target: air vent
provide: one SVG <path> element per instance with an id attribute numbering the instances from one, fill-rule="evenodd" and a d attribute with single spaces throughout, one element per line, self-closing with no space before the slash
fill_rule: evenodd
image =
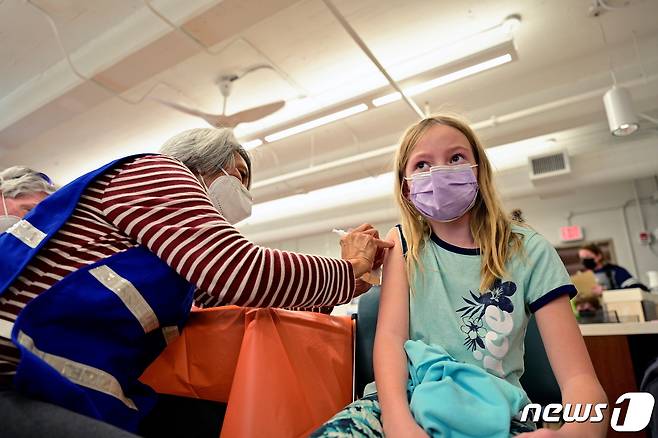
<path id="1" fill-rule="evenodd" d="M 529 157 L 530 171 L 530 179 L 534 180 L 552 177 L 570 173 L 569 157 L 565 151 L 560 151 L 538 156 Z"/>

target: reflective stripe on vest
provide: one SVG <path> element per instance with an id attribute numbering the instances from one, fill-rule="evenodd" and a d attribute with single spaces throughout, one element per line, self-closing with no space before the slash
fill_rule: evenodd
<path id="1" fill-rule="evenodd" d="M 159 321 L 154 311 L 143 297 L 131 282 L 120 276 L 108 266 L 102 265 L 88 271 L 102 284 L 117 295 L 128 309 L 135 317 L 139 322 L 143 328 L 145 333 L 149 333 L 159 327 Z"/>
<path id="2" fill-rule="evenodd" d="M 637 283 L 637 281 L 635 278 L 631 277 L 626 280 L 619 286 L 622 288 L 626 288 Z"/>
<path id="3" fill-rule="evenodd" d="M 35 345 L 31 337 L 20 331 L 18 335 L 18 342 L 25 348 L 40 358 L 54 368 L 65 377 L 74 383 L 103 393 L 114 397 L 122 402 L 128 407 L 132 409 L 137 410 L 136 406 L 132 400 L 126 397 L 119 383 L 115 377 L 104 371 L 94 367 L 74 361 L 39 350 Z"/>
<path id="4" fill-rule="evenodd" d="M 0 337 L 6 338 L 7 339 L 11 339 L 11 334 L 13 327 L 13 323 L 10 323 L 12 322 L 6 320 L 0 319 Z"/>
<path id="5" fill-rule="evenodd" d="M 177 326 L 172 326 L 162 327 L 162 333 L 167 345 L 168 345 L 175 339 L 180 335 L 179 331 Z"/>
<path id="6" fill-rule="evenodd" d="M 31 248 L 36 248 L 43 240 L 47 235 L 24 219 L 23 219 L 18 222 L 5 231 L 12 235 Z"/>

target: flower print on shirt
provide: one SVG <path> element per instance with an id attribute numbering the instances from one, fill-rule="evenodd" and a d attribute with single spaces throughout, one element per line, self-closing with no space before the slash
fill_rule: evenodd
<path id="1" fill-rule="evenodd" d="M 486 306 L 487 305 L 493 305 L 506 312 L 512 313 L 514 309 L 513 303 L 509 297 L 513 295 L 516 292 L 517 288 L 515 283 L 508 281 L 503 283 L 500 279 L 496 279 L 490 291 L 478 297 L 478 301 Z"/>
<path id="2" fill-rule="evenodd" d="M 509 350 L 509 342 L 507 338 L 513 328 L 513 322 L 511 314 L 514 310 L 514 306 L 510 298 L 517 290 L 516 284 L 510 281 L 503 282 L 498 278 L 487 292 L 477 295 L 469 290 L 470 297 L 462 297 L 466 305 L 456 310 L 461 316 L 462 322 L 461 331 L 466 334 L 463 345 L 472 352 L 475 359 L 483 361 L 484 368 L 491 372 L 502 377 L 504 373 L 502 366 L 502 360 Z"/>
<path id="3" fill-rule="evenodd" d="M 483 323 L 482 318 L 476 318 L 463 316 L 462 319 L 463 325 L 460 327 L 461 331 L 467 335 L 464 345 L 472 351 L 474 351 L 478 346 L 481 348 L 485 348 L 484 342 L 482 339 L 487 331 L 483 327 Z"/>
<path id="4" fill-rule="evenodd" d="M 503 282 L 497 278 L 489 291 L 483 294 L 477 295 L 470 291 L 470 298 L 461 298 L 466 302 L 467 306 L 462 307 L 456 310 L 463 316 L 472 317 L 479 313 L 478 320 L 484 316 L 486 309 L 489 305 L 493 305 L 506 312 L 512 313 L 514 309 L 514 305 L 509 297 L 513 295 L 517 289 L 516 284 L 510 281 Z"/>

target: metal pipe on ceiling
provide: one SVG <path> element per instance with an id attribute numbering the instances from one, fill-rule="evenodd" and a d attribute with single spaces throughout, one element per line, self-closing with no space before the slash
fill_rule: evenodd
<path id="1" fill-rule="evenodd" d="M 304 97 L 308 95 L 308 92 L 270 58 L 266 55 L 252 43 L 244 37 L 241 36 L 231 42 L 218 50 L 214 50 L 207 45 L 182 26 L 177 24 L 170 20 L 151 5 L 151 0 L 142 0 L 146 7 L 157 17 L 175 31 L 177 31 L 194 43 L 197 47 L 209 55 L 214 56 L 220 55 L 223 52 L 236 41 L 241 41 L 247 45 L 256 52 L 268 62 L 273 70 L 275 71 L 299 93 L 297 97 Z"/>
<path id="2" fill-rule="evenodd" d="M 493 128 L 500 125 L 574 104 L 595 98 L 600 98 L 610 87 L 603 87 L 576 95 L 501 115 L 478 122 L 471 125 L 474 130 L 479 130 Z M 299 178 L 353 163 L 394 152 L 397 147 L 389 145 L 360 154 L 321 164 L 254 183 L 254 189 Z M 658 80 L 658 74 L 621 83 L 623 87 L 632 88 Z"/>
<path id="3" fill-rule="evenodd" d="M 383 193 L 369 200 L 369 202 L 382 202 L 383 208 L 369 208 L 357 213 L 359 205 L 349 201 L 323 210 L 322 219 L 317 219 L 310 214 L 303 214 L 299 217 L 288 217 L 250 225 L 237 226 L 246 237 L 259 244 L 296 238 L 327 232 L 333 228 L 346 228 L 364 222 L 377 223 L 397 220 L 399 213 L 390 201 L 391 193 Z M 608 168 L 608 172 L 599 172 L 602 165 L 607 166 L 612 159 L 595 151 L 591 151 L 574 157 L 573 162 L 582 169 L 585 163 L 594 164 L 590 171 L 582 172 L 570 178 L 561 178 L 549 187 L 534 187 L 527 179 L 527 169 L 515 169 L 505 175 L 506 180 L 498 183 L 502 198 L 507 203 L 513 199 L 539 195 L 549 197 L 570 192 L 576 187 L 591 187 L 612 181 L 622 181 L 634 178 L 649 176 L 653 173 L 656 152 L 652 148 L 652 142 L 648 139 L 641 144 L 629 144 L 624 147 L 622 153 L 642 147 L 645 151 L 650 151 L 653 155 L 645 162 Z M 515 175 L 521 175 L 526 179 L 520 185 Z"/>
<path id="4" fill-rule="evenodd" d="M 410 108 L 422 119 L 426 116 L 420 108 L 410 97 L 406 95 L 398 84 L 390 75 L 384 67 L 375 56 L 369 48 L 330 0 L 323 0 L 324 3 L 345 30 L 371 61 L 384 76 L 392 87 L 398 92 Z"/>

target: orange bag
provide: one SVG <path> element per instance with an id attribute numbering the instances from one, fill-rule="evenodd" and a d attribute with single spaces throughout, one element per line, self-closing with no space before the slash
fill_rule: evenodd
<path id="1" fill-rule="evenodd" d="M 349 317 L 333 317 L 316 313 L 289 311 L 278 309 L 250 309 L 231 306 L 193 312 L 181 336 L 172 342 L 156 361 L 146 370 L 141 380 L 159 392 L 218 401 L 228 402 L 221 434 L 222 438 L 241 437 L 305 437 L 350 402 L 352 394 L 352 343 L 353 323 Z"/>

